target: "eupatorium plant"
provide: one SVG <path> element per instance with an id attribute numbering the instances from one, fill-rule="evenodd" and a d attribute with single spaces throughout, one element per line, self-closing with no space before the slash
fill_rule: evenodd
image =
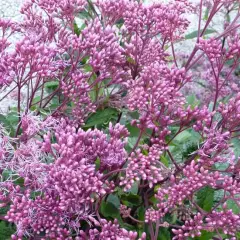
<path id="1" fill-rule="evenodd" d="M 240 136 L 240 67 L 240 6 L 238 0 L 199 0 L 197 4 L 186 0 L 157 1 L 151 5 L 135 0 L 33 0 L 25 2 L 21 9 L 22 21 L 16 22 L 6 19 L 0 19 L 1 36 L 0 41 L 0 101 L 13 99 L 16 104 L 0 115 L 0 239 L 27 239 L 125 240 L 198 239 L 240 239 L 240 164 L 239 160 Z M 189 25 L 188 14 L 194 14 L 198 20 L 196 31 L 187 34 Z M 190 39 L 194 42 L 188 54 L 181 49 L 181 45 Z M 216 31 L 211 24 L 216 17 L 222 20 L 222 30 Z"/>

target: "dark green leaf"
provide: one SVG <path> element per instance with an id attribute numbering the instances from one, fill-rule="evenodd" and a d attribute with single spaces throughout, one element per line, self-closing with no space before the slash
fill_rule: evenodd
<path id="1" fill-rule="evenodd" d="M 214 201 L 214 189 L 208 186 L 205 187 L 201 189 L 197 192 L 197 202 L 200 207 L 206 211 L 210 211 L 213 205 Z"/>
<path id="2" fill-rule="evenodd" d="M 137 215 L 139 220 L 144 221 L 145 217 L 145 208 L 142 206 L 138 208 L 137 211 Z"/>
<path id="3" fill-rule="evenodd" d="M 116 206 L 115 207 L 113 203 L 109 202 L 102 201 L 101 205 L 100 206 L 100 210 L 101 214 L 105 217 L 110 217 L 114 219 L 117 218 L 117 220 L 120 216 L 119 210 Z"/>
<path id="4" fill-rule="evenodd" d="M 124 22 L 124 20 L 125 19 L 121 18 L 120 19 L 116 21 L 116 24 L 120 26 L 122 26 Z"/>
<path id="5" fill-rule="evenodd" d="M 76 22 L 75 20 L 74 25 L 74 32 L 78 37 L 80 35 L 82 31 L 86 26 L 86 25 L 87 24 L 83 23 L 80 28 Z"/>
<path id="6" fill-rule="evenodd" d="M 9 210 L 11 208 L 8 206 L 4 206 L 6 207 L 1 207 L 0 210 L 0 214 L 1 216 L 5 216 Z"/>
<path id="7" fill-rule="evenodd" d="M 59 86 L 59 81 L 50 81 L 45 83 L 45 87 L 49 89 L 54 90 Z"/>
<path id="8" fill-rule="evenodd" d="M 167 228 L 160 227 L 158 235 L 158 238 L 156 239 L 161 240 L 171 240 L 171 235 L 169 229 Z"/>
<path id="9" fill-rule="evenodd" d="M 122 228 L 123 228 L 129 231 L 136 231 L 136 227 L 132 225 L 127 223 L 122 223 L 124 224 L 120 224 Z"/>
<path id="10" fill-rule="evenodd" d="M 141 204 L 142 200 L 140 196 L 130 193 L 126 194 L 121 195 L 121 201 L 123 201 L 126 206 L 139 206 Z"/>
<path id="11" fill-rule="evenodd" d="M 6 224 L 6 222 L 2 221 L 0 223 L 0 240 L 8 240 L 8 239 L 10 240 L 11 239 L 11 235 L 15 233 L 16 232 L 16 228 L 14 227 L 10 224 Z"/>
<path id="12" fill-rule="evenodd" d="M 111 120 L 116 119 L 118 115 L 118 111 L 116 109 L 112 108 L 106 108 L 103 110 L 97 110 L 96 113 L 92 114 L 87 120 L 85 126 L 84 124 L 84 128 L 93 127 L 97 125 L 99 125 L 108 124 Z"/>
<path id="13" fill-rule="evenodd" d="M 75 21 L 74 22 L 74 33 L 78 36 L 79 36 L 81 31 L 80 30 L 80 29 Z"/>
<path id="14" fill-rule="evenodd" d="M 208 240 L 212 239 L 212 237 L 216 234 L 213 232 L 208 232 L 203 230 L 202 232 L 201 230 L 201 236 L 199 237 L 195 237 L 194 240 Z"/>

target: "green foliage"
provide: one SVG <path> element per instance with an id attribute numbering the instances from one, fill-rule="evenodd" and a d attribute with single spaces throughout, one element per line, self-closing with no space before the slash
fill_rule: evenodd
<path id="1" fill-rule="evenodd" d="M 142 202 L 142 200 L 140 196 L 135 194 L 129 193 L 125 194 L 122 194 L 120 198 L 121 200 L 124 204 L 125 205 L 130 207 L 135 206 L 139 206 Z"/>
<path id="2" fill-rule="evenodd" d="M 187 96 L 186 99 L 189 106 L 190 104 L 192 110 L 193 108 L 194 110 L 194 107 L 198 106 L 200 102 L 200 101 L 196 99 L 196 96 L 192 94 L 192 95 Z"/>
<path id="3" fill-rule="evenodd" d="M 137 211 L 137 215 L 139 220 L 144 221 L 145 217 L 145 208 L 142 206 L 138 208 Z"/>
<path id="4" fill-rule="evenodd" d="M 12 224 L 8 224 L 4 221 L 0 221 L 0 240 L 9 240 L 11 239 L 11 235 L 15 233 L 16 231 L 15 225 L 14 227 Z"/>
<path id="5" fill-rule="evenodd" d="M 240 212 L 240 208 L 239 207 L 234 200 L 228 199 L 226 203 L 227 203 L 227 207 L 232 210 L 235 214 L 239 214 Z"/>
<path id="6" fill-rule="evenodd" d="M 18 124 L 19 119 L 18 114 L 16 111 L 9 111 L 7 115 L 0 114 L 0 124 L 2 124 L 4 128 L 5 128 L 7 132 L 9 132 L 11 137 L 14 137 Z"/>
<path id="7" fill-rule="evenodd" d="M 233 145 L 233 148 L 236 159 L 237 158 L 240 156 L 240 146 L 239 148 L 240 144 L 240 140 L 237 138 L 233 138 L 231 141 Z"/>
<path id="8" fill-rule="evenodd" d="M 197 204 L 203 209 L 208 212 L 210 211 L 214 203 L 214 189 L 208 186 L 206 186 L 198 191 L 196 195 L 197 197 Z"/>
<path id="9" fill-rule="evenodd" d="M 118 116 L 118 112 L 116 109 L 112 108 L 106 108 L 102 110 L 98 109 L 96 112 L 89 116 L 89 117 L 87 120 L 85 126 L 84 124 L 84 128 L 88 128 L 97 126 L 99 128 L 103 128 L 107 126 L 111 121 L 115 122 L 116 121 Z"/>
<path id="10" fill-rule="evenodd" d="M 158 236 L 157 240 L 170 240 L 172 239 L 171 236 L 170 230 L 167 228 L 160 227 L 159 230 Z"/>
<path id="11" fill-rule="evenodd" d="M 112 202 L 108 202 L 102 201 L 100 207 L 100 212 L 104 217 L 109 218 L 109 217 L 113 219 L 117 218 L 118 219 L 120 218 L 120 214 L 119 210 Z"/>
<path id="12" fill-rule="evenodd" d="M 193 130 L 185 130 L 178 134 L 171 143 L 169 149 L 172 154 L 177 162 L 183 161 L 188 158 L 193 153 L 198 149 L 201 141 L 201 137 L 198 133 Z M 173 135 L 174 137 L 174 132 Z"/>
<path id="13" fill-rule="evenodd" d="M 185 34 L 185 39 L 192 39 L 197 37 L 198 35 L 198 31 L 196 31 L 198 30 L 194 31 L 186 35 Z M 216 31 L 212 29 L 206 29 L 203 35 L 204 36 L 209 34 L 216 33 Z M 204 29 L 199 30 L 201 31 Z"/>
<path id="14" fill-rule="evenodd" d="M 59 81 L 50 81 L 45 83 L 45 88 L 49 90 L 50 92 L 50 90 L 54 90 L 57 89 L 58 85 L 59 87 Z"/>
<path id="15" fill-rule="evenodd" d="M 107 199 L 108 202 L 113 204 L 116 208 L 119 208 L 120 206 L 120 201 L 117 195 L 111 194 L 110 194 Z"/>
<path id="16" fill-rule="evenodd" d="M 128 138 L 128 143 L 127 150 L 130 151 L 131 151 L 131 150 L 134 146 L 137 141 L 138 137 L 140 133 L 140 131 L 137 127 L 130 125 L 132 124 L 127 124 L 126 126 L 130 134 L 130 136 Z"/>
<path id="17" fill-rule="evenodd" d="M 201 236 L 193 238 L 195 239 L 193 240 L 208 240 L 212 239 L 212 237 L 216 234 L 214 232 L 210 232 L 206 231 L 202 230 L 204 231 L 201 231 Z"/>

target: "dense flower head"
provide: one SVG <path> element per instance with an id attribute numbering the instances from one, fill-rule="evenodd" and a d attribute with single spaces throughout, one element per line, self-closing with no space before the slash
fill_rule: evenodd
<path id="1" fill-rule="evenodd" d="M 199 39 L 199 43 L 198 45 L 200 49 L 204 51 L 210 60 L 210 61 L 214 61 L 215 59 L 220 57 L 222 53 L 222 47 L 221 42 L 212 38 L 205 40 L 201 38 Z"/>
<path id="2" fill-rule="evenodd" d="M 185 101 L 181 94 L 179 90 L 180 85 L 190 80 L 188 75 L 187 77 L 185 73 L 185 69 L 176 69 L 174 68 L 170 69 L 165 65 L 156 63 L 150 65 L 145 68 L 140 76 L 137 80 L 132 82 L 131 91 L 129 95 L 128 106 L 130 110 L 138 110 L 141 114 L 142 121 L 146 126 L 150 128 L 154 128 L 157 124 L 161 123 L 162 112 L 168 110 L 170 114 L 174 111 L 173 103 L 177 105 L 183 105 Z"/>
<path id="3" fill-rule="evenodd" d="M 200 166 L 192 162 L 191 165 L 184 168 L 183 172 L 186 178 L 184 178 L 178 182 L 173 175 L 170 180 L 175 184 L 167 188 L 160 188 L 157 193 L 156 196 L 159 202 L 157 205 L 159 210 L 156 211 L 156 214 L 158 214 L 158 218 L 163 216 L 172 208 L 176 205 L 181 205 L 184 200 L 192 195 L 196 191 L 200 189 L 205 186 L 209 186 L 214 187 L 216 186 L 216 180 L 219 176 L 219 172 L 211 173 L 203 168 L 200 168 L 200 172 L 198 172 Z M 150 216 L 152 216 L 152 210 L 150 210 L 148 215 L 147 221 L 151 220 Z M 168 196 L 168 198 L 165 197 Z"/>
<path id="4" fill-rule="evenodd" d="M 56 16 L 60 15 L 60 17 L 65 18 L 72 20 L 74 17 L 74 15 L 84 9 L 86 2 L 85 0 L 70 0 L 72 1 L 63 0 L 57 1 L 59 0 L 52 0 L 48 1 L 44 0 L 33 0 L 32 2 L 36 4 L 41 8 L 50 14 L 56 14 Z"/>
<path id="5" fill-rule="evenodd" d="M 13 203 L 10 208 L 6 217 L 9 222 L 14 222 L 17 227 L 17 231 L 16 236 L 21 239 L 24 235 L 29 237 L 35 233 L 46 232 L 46 236 L 51 238 L 58 237 L 63 237 L 68 235 L 68 230 L 60 227 L 64 225 L 64 218 L 58 213 L 62 210 L 59 209 L 59 200 L 48 195 L 42 198 L 37 196 L 35 200 L 30 198 L 30 194 L 29 193 L 21 197 L 19 196 L 15 196 Z"/>
<path id="6" fill-rule="evenodd" d="M 212 129 L 211 130 L 207 130 L 207 136 L 206 140 L 203 144 L 202 148 L 200 149 L 199 150 L 199 155 L 200 157 L 199 162 L 200 162 L 204 165 L 210 165 L 210 166 L 217 162 L 217 163 L 221 163 L 226 162 L 232 164 L 233 164 L 234 160 L 231 156 L 235 155 L 231 153 L 230 148 L 228 142 L 230 138 L 230 132 L 227 131 L 223 133 Z M 217 152 L 219 153 L 216 157 L 215 153 Z"/>
<path id="7" fill-rule="evenodd" d="M 64 127 L 58 129 L 56 133 L 57 142 L 51 146 L 58 151 L 59 157 L 56 162 L 58 165 L 63 166 L 77 168 L 79 167 L 78 164 L 83 159 L 90 164 L 94 164 L 98 157 L 100 159 L 101 167 L 104 168 L 113 169 L 123 164 L 125 160 L 126 154 L 124 147 L 126 143 L 126 138 L 128 135 L 128 131 L 124 127 L 119 124 L 115 126 L 110 125 L 109 131 L 110 135 L 110 138 L 105 134 L 97 129 L 93 130 L 84 131 L 80 129 L 76 132 L 76 129 L 72 126 L 63 124 Z"/>
<path id="8" fill-rule="evenodd" d="M 148 181 L 150 188 L 155 184 L 159 182 L 164 179 L 164 177 L 168 174 L 168 170 L 162 163 L 158 161 L 159 158 L 162 153 L 158 146 L 157 147 L 153 145 L 149 150 L 149 151 L 148 155 L 144 155 L 139 149 L 136 153 L 131 154 L 128 160 L 128 165 L 126 171 L 126 175 L 122 180 L 120 184 L 125 186 L 125 189 L 130 189 L 134 183 L 135 181 L 146 180 Z"/>
<path id="9" fill-rule="evenodd" d="M 81 231 L 80 234 L 81 235 L 75 239 L 82 240 L 87 239 L 94 240 L 107 239 L 111 239 L 124 240 L 122 239 L 131 240 L 137 240 L 135 239 L 141 240 L 145 240 L 146 238 L 146 233 L 142 233 L 141 237 L 139 238 L 136 237 L 138 236 L 137 232 L 131 231 L 127 231 L 126 229 L 120 228 L 120 227 L 116 218 L 113 222 L 109 221 L 109 222 L 104 219 L 101 220 L 102 229 L 100 233 L 97 229 L 91 229 L 89 232 L 89 237 L 85 232 Z"/>
<path id="10" fill-rule="evenodd" d="M 186 221 L 184 225 L 179 229 L 173 229 L 174 234 L 176 234 L 176 236 L 172 239 L 176 239 L 181 240 L 186 239 L 186 237 L 190 237 L 195 238 L 193 237 L 199 236 L 201 235 L 201 231 L 203 222 L 201 214 L 197 214 L 193 219 Z"/>
<path id="11" fill-rule="evenodd" d="M 103 0 L 97 0 L 96 3 L 96 4 L 99 8 L 104 18 L 107 18 L 107 23 L 110 24 L 114 24 L 114 23 L 122 18 L 124 13 L 128 7 L 129 3 L 129 1 L 123 0 L 118 1 L 110 0 L 105 1 L 107 0 L 101 1 Z"/>
<path id="12" fill-rule="evenodd" d="M 233 213 L 232 210 L 227 210 L 226 208 L 226 204 L 223 206 L 225 207 L 224 211 L 219 211 L 221 212 L 214 211 L 206 218 L 207 226 L 208 227 L 215 229 L 222 229 L 225 234 L 230 234 L 231 236 L 235 236 L 236 231 L 238 231 L 240 227 L 240 219 L 239 215 Z"/>

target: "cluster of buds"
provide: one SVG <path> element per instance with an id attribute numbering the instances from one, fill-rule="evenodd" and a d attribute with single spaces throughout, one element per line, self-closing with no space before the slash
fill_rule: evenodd
<path id="1" fill-rule="evenodd" d="M 146 155 L 142 153 L 140 149 L 135 152 L 137 153 L 132 153 L 128 160 L 128 165 L 126 171 L 126 176 L 121 178 L 121 180 L 120 185 L 124 185 L 126 190 L 130 189 L 135 181 L 139 182 L 142 178 L 142 180 L 147 180 L 148 183 L 150 188 L 151 188 L 158 182 L 164 179 L 169 172 L 169 171 L 164 165 L 164 164 L 159 161 L 159 159 L 162 153 L 162 151 L 154 144 L 149 150 L 148 154 Z"/>
<path id="2" fill-rule="evenodd" d="M 216 40 L 213 38 L 208 39 L 206 40 L 202 38 L 199 39 L 198 47 L 202 50 L 204 51 L 204 52 L 208 57 L 211 62 L 212 62 L 217 58 L 221 57 L 222 53 L 222 45 L 221 41 L 217 40 Z"/>
<path id="3" fill-rule="evenodd" d="M 56 162 L 60 166 L 65 165 L 63 166 L 72 167 L 70 166 L 78 167 L 78 163 L 84 158 L 89 163 L 94 164 L 98 157 L 100 160 L 100 168 L 103 170 L 110 169 L 114 169 L 120 166 L 125 162 L 126 154 L 124 147 L 127 141 L 128 132 L 126 128 L 118 124 L 114 127 L 110 124 L 109 130 L 111 138 L 108 140 L 108 136 L 101 131 L 97 130 L 98 129 L 92 130 L 84 131 L 80 128 L 77 132 L 75 127 L 66 124 L 66 122 L 63 122 L 61 127 L 58 128 L 55 134 L 57 139 L 57 143 L 51 145 L 60 155 Z"/>

